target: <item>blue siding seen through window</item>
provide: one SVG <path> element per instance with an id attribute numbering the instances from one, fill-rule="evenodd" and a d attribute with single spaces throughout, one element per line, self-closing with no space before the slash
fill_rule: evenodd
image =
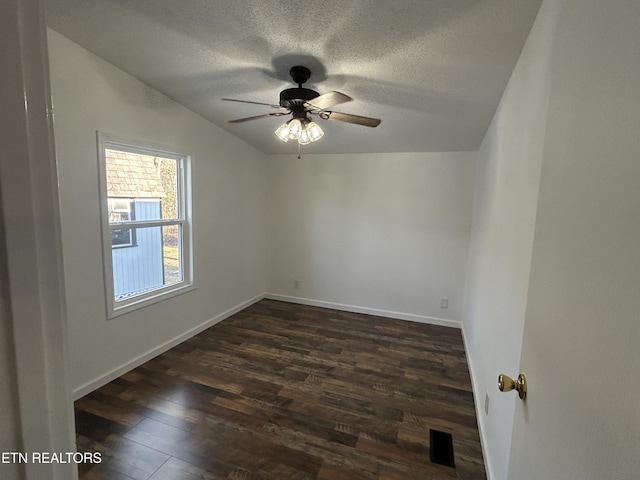
<path id="1" fill-rule="evenodd" d="M 133 248 L 113 248 L 112 253 L 114 288 L 114 296 L 117 301 L 121 299 L 164 286 L 163 261 L 163 243 L 161 227 L 148 227 L 146 228 L 134 228 L 136 242 Z M 160 199 L 155 200 L 137 200 L 133 202 L 136 220 L 160 220 Z"/>

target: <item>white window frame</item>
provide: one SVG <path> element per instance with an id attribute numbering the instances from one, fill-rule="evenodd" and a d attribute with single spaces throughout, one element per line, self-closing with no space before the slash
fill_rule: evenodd
<path id="1" fill-rule="evenodd" d="M 195 289 L 193 271 L 192 236 L 191 183 L 190 156 L 173 148 L 156 145 L 150 142 L 138 140 L 129 140 L 97 131 L 99 184 L 105 289 L 107 312 L 107 318 L 113 318 Z M 108 200 L 105 149 L 110 149 L 133 153 L 173 159 L 177 161 L 179 212 L 179 219 L 164 219 L 109 223 Z M 183 277 L 181 282 L 157 288 L 116 302 L 114 292 L 111 231 L 113 225 L 123 228 L 158 227 L 180 225 L 182 246 L 180 263 Z"/>

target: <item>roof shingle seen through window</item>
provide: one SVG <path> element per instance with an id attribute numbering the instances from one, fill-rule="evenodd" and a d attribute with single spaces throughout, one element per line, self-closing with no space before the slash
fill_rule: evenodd
<path id="1" fill-rule="evenodd" d="M 161 181 L 159 167 L 160 158 L 151 156 L 117 151 L 106 149 L 107 196 L 112 197 L 147 198 L 163 198 L 165 194 Z"/>

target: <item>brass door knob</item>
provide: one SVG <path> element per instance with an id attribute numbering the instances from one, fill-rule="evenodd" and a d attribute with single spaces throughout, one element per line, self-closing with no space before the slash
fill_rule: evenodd
<path id="1" fill-rule="evenodd" d="M 515 381 L 507 375 L 501 374 L 498 377 L 498 387 L 500 391 L 505 392 L 513 390 L 517 391 L 520 399 L 524 400 L 526 396 L 527 389 L 526 378 L 524 374 L 520 374 Z"/>

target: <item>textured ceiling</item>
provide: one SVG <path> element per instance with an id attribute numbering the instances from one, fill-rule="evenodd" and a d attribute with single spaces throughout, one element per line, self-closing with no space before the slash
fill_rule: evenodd
<path id="1" fill-rule="evenodd" d="M 226 97 L 277 104 L 280 90 L 294 86 L 287 72 L 291 66 L 301 64 L 311 69 L 313 75 L 305 86 L 323 93 L 335 89 L 355 98 L 333 110 L 383 119 L 376 129 L 320 119 L 325 135 L 319 142 L 303 147 L 306 153 L 462 151 L 477 149 L 490 122 L 539 7 L 539 0 L 128 0 L 46 0 L 48 26 L 129 73 L 266 153 L 293 153 L 297 146 L 280 142 L 273 133 L 285 117 L 264 119 L 233 125 L 226 120 L 272 112 L 269 107 L 220 101 Z"/>

